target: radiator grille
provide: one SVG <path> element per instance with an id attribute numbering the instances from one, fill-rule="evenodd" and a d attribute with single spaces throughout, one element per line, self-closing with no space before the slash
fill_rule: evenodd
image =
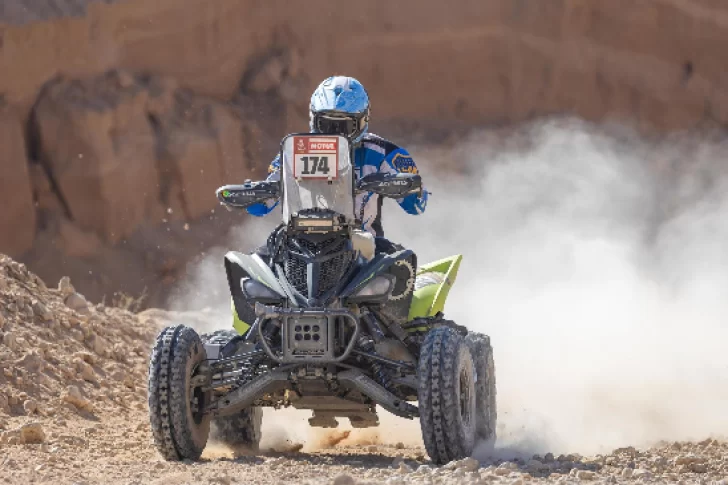
<path id="1" fill-rule="evenodd" d="M 354 252 L 346 250 L 347 240 L 338 235 L 318 241 L 303 238 L 295 239 L 301 247 L 311 251 L 315 256 L 337 252 L 341 253 L 319 265 L 319 285 L 318 290 L 313 296 L 318 298 L 335 286 L 348 270 L 354 261 Z M 285 271 L 286 277 L 293 287 L 303 295 L 308 296 L 307 271 L 307 265 L 305 261 L 290 253 L 285 262 Z M 290 245 L 290 249 L 296 250 L 295 246 Z"/>

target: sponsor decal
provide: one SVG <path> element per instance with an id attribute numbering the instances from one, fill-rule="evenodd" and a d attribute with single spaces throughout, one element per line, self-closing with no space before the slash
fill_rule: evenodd
<path id="1" fill-rule="evenodd" d="M 329 180 L 338 178 L 338 161 L 339 141 L 338 137 L 327 137 L 321 136 L 309 137 L 294 137 L 294 176 L 298 179 L 322 179 Z"/>
<path id="2" fill-rule="evenodd" d="M 411 156 L 397 153 L 392 160 L 392 165 L 400 172 L 405 173 L 418 174 L 418 170 Z"/>

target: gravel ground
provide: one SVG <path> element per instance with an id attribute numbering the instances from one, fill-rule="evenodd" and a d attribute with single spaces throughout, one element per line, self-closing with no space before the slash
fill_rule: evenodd
<path id="1" fill-rule="evenodd" d="M 330 430 L 313 432 L 309 443 L 265 437 L 269 444 L 257 455 L 237 455 L 216 443 L 209 443 L 201 461 L 194 463 L 171 463 L 163 461 L 153 447 L 147 412 L 146 379 L 148 351 L 163 319 L 159 310 L 136 315 L 122 309 L 88 304 L 66 278 L 52 289 L 21 265 L 0 254 L 0 483 L 147 484 L 217 483 L 222 484 L 403 484 L 576 483 L 671 483 L 728 484 L 728 443 L 709 439 L 700 442 L 664 443 L 649 449 L 620 448 L 608 454 L 589 457 L 576 455 L 516 457 L 496 448 L 496 458 L 467 459 L 440 467 L 432 467 L 421 444 L 390 442 L 399 433 L 384 421 L 379 430 Z M 266 415 L 280 429 L 294 426 L 286 412 Z"/>
<path id="2" fill-rule="evenodd" d="M 28 442 L 0 447 L 0 477 L 7 483 L 61 483 L 178 484 L 182 483 L 259 484 L 399 484 L 430 483 L 434 484 L 543 483 L 675 483 L 728 484 L 728 444 L 710 440 L 697 443 L 672 443 L 646 450 L 623 448 L 606 455 L 593 457 L 569 456 L 537 456 L 527 460 L 483 460 L 467 459 L 440 467 L 431 466 L 422 447 L 395 445 L 354 445 L 338 444 L 312 452 L 300 451 L 279 452 L 268 450 L 256 455 L 238 456 L 218 445 L 210 444 L 201 461 L 194 463 L 171 463 L 163 461 L 152 447 L 146 413 L 137 411 L 127 415 L 96 420 L 82 419 L 35 420 L 25 417 L 11 419 L 11 430 L 25 423 L 25 429 L 7 431 L 3 434 L 26 433 Z"/>

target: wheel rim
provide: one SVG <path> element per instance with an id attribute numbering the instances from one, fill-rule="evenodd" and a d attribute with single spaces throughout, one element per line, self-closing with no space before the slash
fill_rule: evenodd
<path id="1" fill-rule="evenodd" d="M 205 417 L 204 411 L 207 404 L 207 393 L 202 391 L 202 387 L 198 386 L 194 387 L 190 386 L 189 393 L 189 400 L 190 412 L 194 422 L 198 425 L 201 424 Z M 199 365 L 196 365 L 191 372 L 191 377 L 194 377 L 198 369 Z"/>
<path id="2" fill-rule="evenodd" d="M 464 428 L 468 428 L 472 427 L 474 398 L 472 386 L 472 374 L 467 367 L 463 367 L 460 372 L 459 381 L 460 392 L 459 399 L 460 413 Z"/>

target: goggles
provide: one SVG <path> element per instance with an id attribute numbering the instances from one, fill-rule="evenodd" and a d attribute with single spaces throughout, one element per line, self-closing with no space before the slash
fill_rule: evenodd
<path id="1" fill-rule="evenodd" d="M 348 137 L 352 137 L 363 131 L 366 125 L 367 119 L 367 114 L 357 115 L 316 114 L 314 118 L 314 127 L 316 131 L 323 134 L 340 135 Z"/>

